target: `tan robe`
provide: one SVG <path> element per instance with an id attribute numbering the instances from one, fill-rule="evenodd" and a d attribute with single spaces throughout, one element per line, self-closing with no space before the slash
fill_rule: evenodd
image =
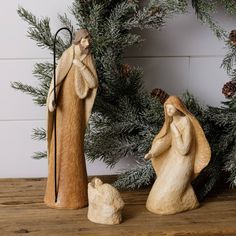
<path id="1" fill-rule="evenodd" d="M 69 69 L 68 73 L 65 78 L 57 78 L 57 83 L 61 85 L 58 87 L 57 104 L 57 182 L 58 198 L 55 204 L 54 179 L 54 130 L 52 116 L 53 113 L 49 112 L 48 117 L 48 129 L 47 133 L 48 137 L 48 178 L 44 200 L 47 205 L 54 208 L 58 208 L 75 209 L 84 207 L 88 205 L 87 187 L 88 183 L 87 178 L 86 166 L 84 154 L 84 136 L 86 127 L 95 97 L 97 88 L 89 89 L 82 75 L 78 71 L 78 67 L 73 64 L 70 65 L 62 65 L 64 70 L 65 66 Z M 97 80 L 95 68 L 91 68 L 91 56 L 87 56 L 83 62 L 94 76 Z M 68 59 L 68 54 L 69 52 L 70 63 L 72 63 L 73 57 L 73 46 L 66 53 Z M 81 99 L 78 95 L 78 90 L 84 91 L 87 90 L 85 98 Z M 66 74 L 60 72 L 61 68 L 57 68 L 58 74 Z M 51 87 L 48 98 L 50 98 Z M 62 61 L 65 56 L 62 56 Z"/>

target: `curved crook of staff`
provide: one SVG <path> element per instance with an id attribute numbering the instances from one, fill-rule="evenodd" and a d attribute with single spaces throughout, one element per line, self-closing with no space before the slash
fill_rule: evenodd
<path id="1" fill-rule="evenodd" d="M 57 202 L 58 193 L 57 188 L 57 141 L 56 136 L 57 138 L 56 129 L 56 109 L 57 103 L 56 86 L 56 41 L 57 43 L 56 39 L 59 32 L 63 30 L 67 30 L 69 32 L 70 36 L 70 45 L 72 42 L 72 33 L 70 29 L 65 27 L 61 28 L 56 32 L 56 33 L 54 37 L 53 53 L 54 57 L 53 61 L 54 67 L 54 101 L 55 109 L 53 114 L 54 126 L 54 177 L 55 195 L 55 202 Z"/>

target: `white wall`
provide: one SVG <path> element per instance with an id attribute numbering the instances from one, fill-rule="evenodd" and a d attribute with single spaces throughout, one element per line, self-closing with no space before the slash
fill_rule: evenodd
<path id="1" fill-rule="evenodd" d="M 37 62 L 52 59 L 48 52 L 37 47 L 35 42 L 26 37 L 27 24 L 20 19 L 16 12 L 17 6 L 20 5 L 34 13 L 37 17 L 50 16 L 53 30 L 60 27 L 57 20 L 57 14 L 67 12 L 72 0 L 67 1 L 45 0 L 38 1 L 22 0 L 13 0 L 4 2 L 4 4 L 0 9 L 0 27 L 2 31 L 1 35 L 0 54 L 1 83 L 0 90 L 0 105 L 1 109 L 0 118 L 0 177 L 41 177 L 47 175 L 47 160 L 33 160 L 31 156 L 33 152 L 46 149 L 44 142 L 38 142 L 31 139 L 31 130 L 35 127 L 45 126 L 45 109 L 34 105 L 30 96 L 17 92 L 10 87 L 10 81 L 21 81 L 28 84 L 36 85 L 37 81 L 32 75 L 33 65 Z M 224 54 L 224 43 L 217 40 L 207 27 L 201 25 L 196 19 L 192 12 L 188 14 L 177 17 L 170 21 L 161 32 L 153 31 L 142 32 L 146 40 L 142 47 L 129 50 L 126 60 L 132 64 L 142 66 L 144 70 L 144 78 L 146 87 L 150 90 L 156 87 L 160 87 L 172 94 L 180 95 L 187 89 L 196 96 L 203 103 L 213 105 L 219 105 L 222 99 L 221 88 L 228 79 L 224 71 L 219 68 Z M 130 160 L 123 160 L 113 170 L 107 169 L 105 165 L 97 160 L 94 164 L 88 163 L 88 175 L 111 174 L 125 168 L 129 168 L 135 164 Z M 216 16 L 222 25 L 229 30 L 235 27 L 236 17 L 230 17 L 220 14 Z"/>

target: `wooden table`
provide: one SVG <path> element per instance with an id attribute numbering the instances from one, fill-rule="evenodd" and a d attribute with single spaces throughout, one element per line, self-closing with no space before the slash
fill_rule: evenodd
<path id="1" fill-rule="evenodd" d="M 216 191 L 208 196 L 199 209 L 175 215 L 167 216 L 159 216 L 148 212 L 145 208 L 145 203 L 149 189 L 138 191 L 127 192 L 122 192 L 122 196 L 126 204 L 123 213 L 123 223 L 119 225 L 113 226 L 95 224 L 87 220 L 87 208 L 76 210 L 58 210 L 47 208 L 43 203 L 43 198 L 45 186 L 45 179 L 2 179 L 0 182 L 0 236 L 11 235 L 33 236 L 37 235 L 42 236 L 47 236 L 52 235 L 59 236 L 64 235 L 68 236 L 85 235 L 105 235 L 103 236 L 129 235 L 133 236 L 138 235 L 149 236 L 153 235 L 157 236 L 162 235 L 205 235 L 232 235 L 236 236 L 236 190 L 232 190 Z M 110 182 L 113 177 L 104 178 L 105 182 Z"/>

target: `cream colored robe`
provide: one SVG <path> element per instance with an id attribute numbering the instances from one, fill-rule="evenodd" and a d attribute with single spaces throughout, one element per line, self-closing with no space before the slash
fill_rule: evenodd
<path id="1" fill-rule="evenodd" d="M 184 122 L 178 125 L 178 129 L 183 137 L 183 141 L 181 136 L 177 137 L 170 131 L 167 135 L 157 141 L 150 151 L 156 158 L 162 158 L 161 154 L 165 152 L 163 163 L 158 173 L 158 176 L 149 194 L 146 206 L 149 211 L 159 214 L 173 214 L 179 212 L 196 208 L 199 204 L 194 192 L 190 183 L 192 176 L 194 165 L 195 141 L 193 133 L 193 129 L 191 123 L 186 116 Z"/>
<path id="2" fill-rule="evenodd" d="M 179 98 L 175 96 L 170 96 L 164 104 L 165 110 L 165 122 L 160 132 L 154 139 L 151 148 L 149 152 L 152 156 L 151 160 L 157 176 L 157 178 L 149 194 L 146 204 L 147 209 L 152 212 L 158 214 L 173 214 L 195 208 L 199 206 L 197 198 L 191 185 L 191 181 L 200 173 L 202 169 L 206 167 L 210 160 L 211 154 L 210 147 L 203 131 L 198 121 L 187 109 Z M 166 104 L 171 104 L 184 115 L 179 123 L 175 124 L 180 134 L 177 137 L 170 128 L 171 121 L 166 111 Z"/>

